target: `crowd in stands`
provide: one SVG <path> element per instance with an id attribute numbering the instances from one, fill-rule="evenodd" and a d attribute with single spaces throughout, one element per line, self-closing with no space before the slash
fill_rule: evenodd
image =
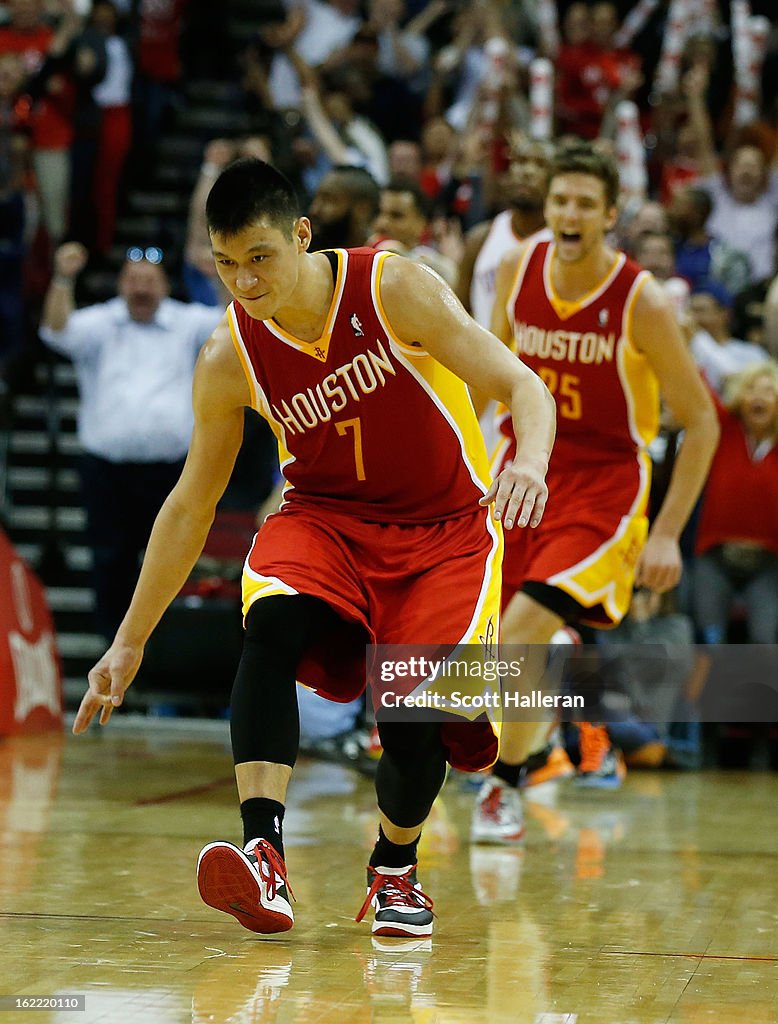
<path id="1" fill-rule="evenodd" d="M 111 250 L 121 195 L 158 160 L 157 143 L 186 103 L 185 83 L 193 76 L 214 76 L 233 85 L 234 102 L 251 124 L 250 136 L 215 138 L 207 144 L 191 200 L 188 227 L 175 291 L 180 297 L 218 307 L 227 301 L 213 270 L 203 212 L 209 186 L 226 163 L 246 153 L 270 160 L 289 176 L 310 208 L 316 245 L 377 243 L 426 261 L 456 287 L 468 232 L 509 205 L 511 166 L 524 140 L 579 135 L 616 151 L 623 171 L 624 199 L 614 241 L 666 283 L 676 302 L 692 353 L 717 398 L 723 438 L 688 551 L 691 580 L 681 599 L 701 640 L 726 640 L 733 619 L 746 615 L 746 639 L 775 643 L 778 620 L 778 101 L 778 29 L 773 0 L 750 0 L 744 6 L 719 0 L 512 0 L 286 0 L 255 5 L 263 22 L 220 63 L 208 49 L 210 39 L 223 46 L 231 6 L 170 0 L 6 0 L 0 3 L 0 381 L 32 342 L 57 247 L 65 240 L 86 245 L 91 265 L 120 267 Z M 655 448 L 658 488 L 671 462 L 676 437 L 669 423 Z M 548 94 L 532 91 L 538 57 L 551 61 L 554 86 Z M 632 110 L 640 151 L 629 150 L 622 132 Z"/>

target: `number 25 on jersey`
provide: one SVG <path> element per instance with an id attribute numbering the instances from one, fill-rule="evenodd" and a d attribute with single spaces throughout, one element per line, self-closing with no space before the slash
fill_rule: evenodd
<path id="1" fill-rule="evenodd" d="M 578 376 L 568 373 L 558 373 L 555 369 L 548 367 L 541 367 L 537 372 L 556 400 L 559 413 L 562 417 L 572 420 L 580 420 L 582 416 L 582 407 L 581 396 L 579 388 L 580 380 Z"/>

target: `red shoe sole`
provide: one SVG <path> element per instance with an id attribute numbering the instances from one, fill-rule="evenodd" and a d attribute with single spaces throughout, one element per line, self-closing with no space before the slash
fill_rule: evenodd
<path id="1" fill-rule="evenodd" d="M 263 934 L 270 934 L 286 931 L 292 928 L 294 921 L 286 914 L 270 910 L 261 905 L 259 883 L 252 869 L 246 864 L 237 848 L 220 845 L 204 851 L 198 864 L 198 890 L 203 901 L 212 908 L 231 915 L 246 929 Z"/>

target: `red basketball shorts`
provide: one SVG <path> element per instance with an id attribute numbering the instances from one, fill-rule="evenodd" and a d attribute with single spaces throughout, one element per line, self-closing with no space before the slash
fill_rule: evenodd
<path id="1" fill-rule="evenodd" d="M 650 479 L 650 462 L 645 454 L 628 460 L 574 467 L 555 465 L 553 453 L 548 477 L 549 497 L 546 512 L 539 527 L 505 531 L 502 608 L 529 581 L 542 582 L 563 590 L 587 610 L 580 621 L 599 628 L 615 626 L 621 621 L 630 604 L 637 560 L 645 542 L 648 526 L 646 511 Z"/>
<path id="2" fill-rule="evenodd" d="M 337 635 L 306 652 L 298 668 L 298 680 L 325 697 L 342 703 L 353 699 L 366 689 L 366 644 L 404 644 L 452 646 L 478 642 L 478 637 L 498 629 L 502 536 L 489 511 L 477 507 L 471 515 L 439 523 L 419 525 L 373 523 L 299 503 L 269 517 L 254 540 L 243 571 L 243 617 L 255 601 L 274 595 L 308 594 L 324 600 L 339 614 L 341 625 Z M 474 771 L 492 764 L 497 755 L 497 729 L 485 717 L 474 722 L 454 721 L 443 724 L 442 733 L 452 766 Z"/>

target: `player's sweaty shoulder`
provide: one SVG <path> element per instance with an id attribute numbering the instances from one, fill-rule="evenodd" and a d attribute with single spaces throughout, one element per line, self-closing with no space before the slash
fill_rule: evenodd
<path id="1" fill-rule="evenodd" d="M 434 270 L 413 260 L 399 256 L 394 256 L 385 260 L 381 275 L 380 288 L 380 296 L 382 304 L 394 326 L 395 321 L 414 320 L 419 316 L 428 319 L 431 311 L 447 300 L 456 302 L 453 292 L 450 288 Z"/>
<path id="2" fill-rule="evenodd" d="M 250 391 L 244 370 L 235 347 L 226 313 L 201 350 L 195 373 L 195 393 L 200 392 L 200 397 L 206 400 L 208 404 L 243 405 L 250 404 Z"/>

